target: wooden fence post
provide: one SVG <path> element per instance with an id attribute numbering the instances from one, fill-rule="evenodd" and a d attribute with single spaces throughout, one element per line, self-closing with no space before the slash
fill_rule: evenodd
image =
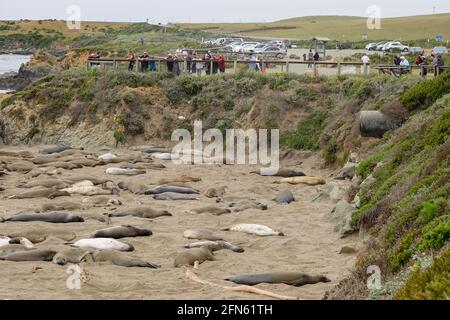
<path id="1" fill-rule="evenodd" d="M 338 63 L 337 68 L 337 75 L 340 76 L 342 71 L 342 68 L 341 63 Z"/>
<path id="2" fill-rule="evenodd" d="M 286 71 L 288 74 L 289 70 L 289 61 L 286 61 Z"/>
<path id="3" fill-rule="evenodd" d="M 314 77 L 317 77 L 318 75 L 317 65 L 316 62 L 314 62 L 313 67 L 313 73 Z"/>
<path id="4" fill-rule="evenodd" d="M 234 67 L 234 72 L 236 75 L 237 69 L 237 60 L 234 60 L 234 64 L 233 69 Z"/>

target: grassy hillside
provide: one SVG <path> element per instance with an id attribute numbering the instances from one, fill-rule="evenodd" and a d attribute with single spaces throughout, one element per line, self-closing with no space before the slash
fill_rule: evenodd
<path id="1" fill-rule="evenodd" d="M 360 17 L 338 16 L 323 16 L 295 18 L 269 23 L 226 23 L 216 24 L 212 23 L 202 24 L 180 24 L 181 28 L 205 30 L 212 32 L 226 34 L 233 34 L 252 37 L 271 37 L 289 39 L 309 39 L 315 36 L 322 36 L 337 40 L 361 40 L 363 34 L 367 34 L 369 39 L 397 39 L 408 40 L 433 38 L 437 35 L 443 35 L 446 39 L 450 39 L 450 13 L 445 14 L 429 15 L 408 17 L 388 18 L 382 20 L 382 30 L 368 30 L 366 24 L 368 18 Z"/>

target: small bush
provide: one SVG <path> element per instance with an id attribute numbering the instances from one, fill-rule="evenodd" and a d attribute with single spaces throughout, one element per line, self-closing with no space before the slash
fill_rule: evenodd
<path id="1" fill-rule="evenodd" d="M 286 135 L 282 138 L 282 143 L 287 146 L 294 149 L 313 150 L 318 150 L 320 146 L 319 138 L 325 126 L 328 115 L 327 111 L 316 111 L 309 116 L 300 121 L 297 129 L 294 133 Z"/>
<path id="2" fill-rule="evenodd" d="M 114 129 L 114 136 L 116 143 L 116 148 L 119 144 L 120 143 L 124 144 L 125 142 L 125 136 L 123 132 L 116 129 L 115 131 Z"/>
<path id="3" fill-rule="evenodd" d="M 226 99 L 223 103 L 223 106 L 226 111 L 230 111 L 234 109 L 235 105 L 234 101 L 230 99 Z"/>

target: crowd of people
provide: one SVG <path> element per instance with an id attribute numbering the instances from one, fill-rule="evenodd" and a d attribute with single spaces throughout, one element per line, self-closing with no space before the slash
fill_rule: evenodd
<path id="1" fill-rule="evenodd" d="M 320 60 L 320 56 L 318 52 L 316 50 L 315 54 L 311 48 L 308 53 L 303 54 L 303 60 L 305 61 L 309 61 L 308 68 L 312 68 L 313 64 L 313 62 L 316 62 Z"/>

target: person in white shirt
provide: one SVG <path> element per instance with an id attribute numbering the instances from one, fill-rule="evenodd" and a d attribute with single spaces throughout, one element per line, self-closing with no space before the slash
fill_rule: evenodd
<path id="1" fill-rule="evenodd" d="M 366 55 L 364 55 L 361 59 L 361 60 L 364 64 L 368 64 L 370 62 L 370 58 Z"/>

